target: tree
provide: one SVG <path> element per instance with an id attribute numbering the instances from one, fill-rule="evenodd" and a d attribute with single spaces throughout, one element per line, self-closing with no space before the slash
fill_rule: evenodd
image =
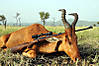
<path id="1" fill-rule="evenodd" d="M 50 14 L 48 12 L 44 13 L 46 12 L 39 12 L 41 20 L 43 23 L 44 26 L 45 24 L 45 20 L 49 18 Z"/>
<path id="2" fill-rule="evenodd" d="M 19 22 L 19 26 L 21 26 L 21 20 L 20 16 L 18 20 Z"/>
<path id="3" fill-rule="evenodd" d="M 21 14 L 17 12 L 15 17 L 16 21 L 16 25 L 18 25 L 18 22 L 20 27 L 21 25 L 21 18 L 19 17 L 20 15 Z"/>
<path id="4" fill-rule="evenodd" d="M 99 22 L 96 23 L 99 24 Z"/>
<path id="5" fill-rule="evenodd" d="M 55 25 L 56 20 L 54 16 L 52 19 L 52 26 L 56 26 Z"/>
<path id="6" fill-rule="evenodd" d="M 96 26 L 96 24 L 93 24 L 93 26 Z"/>
<path id="7" fill-rule="evenodd" d="M 7 21 L 5 16 L 4 15 L 0 15 L 0 21 L 2 21 L 2 22 L 5 27 L 6 30 L 6 26 L 7 22 L 6 24 Z"/>

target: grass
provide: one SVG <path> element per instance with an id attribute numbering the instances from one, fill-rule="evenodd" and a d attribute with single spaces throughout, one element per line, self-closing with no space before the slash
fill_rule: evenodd
<path id="1" fill-rule="evenodd" d="M 76 63 L 72 63 L 71 59 L 66 54 L 62 52 L 63 53 L 58 53 L 54 54 L 54 57 L 53 54 L 40 54 L 35 58 L 34 59 L 25 57 L 22 55 L 18 53 L 16 54 L 11 53 L 9 49 L 8 49 L 6 53 L 5 51 L 1 49 L 0 52 L 0 65 L 3 66 L 7 66 L 5 65 L 12 66 L 31 66 L 35 65 L 40 66 L 44 65 L 47 66 L 58 66 L 63 65 L 67 66 L 65 65 L 70 66 L 99 66 L 99 27 L 94 27 L 93 29 L 82 31 L 76 33 L 78 37 L 78 45 L 80 52 L 80 53 L 82 57 L 82 61 L 77 61 Z M 5 30 L 1 27 L 3 26 L 0 26 L 0 36 L 1 36 L 5 34 L 7 34 L 14 31 L 21 29 L 23 27 L 15 27 L 9 26 L 8 25 L 7 30 Z M 47 29 L 54 32 L 58 33 L 60 32 L 64 32 L 64 27 L 59 26 L 55 27 L 46 26 Z M 76 29 L 83 28 L 85 27 L 76 27 Z"/>

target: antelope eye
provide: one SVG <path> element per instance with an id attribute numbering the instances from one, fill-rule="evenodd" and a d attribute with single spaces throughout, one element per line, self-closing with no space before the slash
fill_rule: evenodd
<path id="1" fill-rule="evenodd" d="M 72 44 L 69 40 L 69 44 L 71 45 Z"/>
<path id="2" fill-rule="evenodd" d="M 66 35 L 67 40 L 68 38 L 68 36 Z"/>

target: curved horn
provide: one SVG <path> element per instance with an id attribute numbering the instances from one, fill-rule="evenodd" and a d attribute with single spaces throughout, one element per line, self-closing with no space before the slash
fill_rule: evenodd
<path id="1" fill-rule="evenodd" d="M 62 17 L 61 15 L 62 19 L 65 29 L 70 28 L 70 25 L 67 21 L 65 17 L 66 13 L 66 10 L 64 9 L 61 9 L 57 10 L 62 12 Z"/>
<path id="2" fill-rule="evenodd" d="M 72 14 L 68 14 L 74 16 L 75 18 L 72 24 L 72 28 L 76 29 L 75 28 L 75 26 L 78 20 L 78 14 L 76 13 L 70 13 Z"/>

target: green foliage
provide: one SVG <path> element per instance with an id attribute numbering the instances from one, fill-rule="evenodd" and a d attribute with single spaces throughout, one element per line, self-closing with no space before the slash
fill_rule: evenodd
<path id="1" fill-rule="evenodd" d="M 96 23 L 99 24 L 99 22 Z"/>
<path id="2" fill-rule="evenodd" d="M 45 14 L 45 19 L 48 19 L 50 15 L 49 14 L 47 11 Z"/>
<path id="3" fill-rule="evenodd" d="M 6 23 L 7 21 L 5 16 L 4 15 L 0 15 L 0 21 L 2 21 L 2 22 L 5 27 L 6 30 Z"/>
<path id="4" fill-rule="evenodd" d="M 44 13 L 46 12 L 39 12 L 40 17 L 42 22 L 43 22 L 43 25 L 45 25 L 45 20 L 49 18 L 50 14 L 48 12 Z"/>
<path id="5" fill-rule="evenodd" d="M 24 57 L 24 56 L 18 53 L 16 54 L 11 53 L 9 48 L 6 52 L 4 50 L 0 50 L 0 62 L 1 66 L 31 66 L 35 65 L 40 66 L 44 65 L 45 66 L 99 66 L 99 27 L 94 27 L 93 29 L 82 31 L 76 33 L 78 37 L 78 47 L 80 51 L 81 57 L 82 55 L 82 59 L 81 61 L 77 60 L 76 63 L 73 63 L 71 59 L 64 53 L 48 54 L 40 54 L 38 53 L 37 57 L 33 59 L 31 58 Z M 21 28 L 23 27 L 13 27 L 11 26 L 7 27 L 7 30 L 2 30 L 2 28 L 0 25 L 0 36 L 6 34 L 17 30 Z M 64 27 L 59 26 L 55 27 L 46 26 L 47 29 L 51 31 L 59 33 L 60 32 L 64 32 Z M 85 28 L 83 27 L 76 27 L 76 29 Z"/>
<path id="6" fill-rule="evenodd" d="M 43 20 L 44 16 L 44 12 L 39 12 L 41 20 Z"/>
<path id="7" fill-rule="evenodd" d="M 96 26 L 96 24 L 93 24 L 93 26 Z"/>
<path id="8" fill-rule="evenodd" d="M 0 15 L 0 21 L 2 21 L 6 19 L 7 18 L 3 15 Z"/>

